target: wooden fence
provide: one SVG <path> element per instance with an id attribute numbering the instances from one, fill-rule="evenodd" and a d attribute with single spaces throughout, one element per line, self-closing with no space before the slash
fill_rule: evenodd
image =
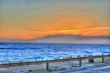
<path id="1" fill-rule="evenodd" d="M 13 62 L 4 64 L 0 64 L 0 66 L 1 68 L 6 67 L 10 67 L 19 66 L 26 65 L 39 64 L 44 64 L 45 62 L 46 66 L 46 70 L 49 70 L 49 64 L 57 62 L 61 62 L 72 61 L 78 61 L 79 63 L 79 67 L 83 66 L 82 65 L 82 61 L 85 59 L 88 59 L 89 64 L 90 63 L 94 63 L 94 59 L 101 58 L 102 63 L 105 63 L 105 57 L 110 57 L 110 55 L 102 55 L 104 54 L 95 56 L 82 57 L 78 56 L 77 58 L 71 58 L 73 57 L 69 58 L 60 59 L 50 60 L 41 61 L 27 62 Z"/>

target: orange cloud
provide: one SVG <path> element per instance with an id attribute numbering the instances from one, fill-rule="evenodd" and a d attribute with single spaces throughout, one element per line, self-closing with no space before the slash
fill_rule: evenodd
<path id="1" fill-rule="evenodd" d="M 110 30 L 110 28 L 109 27 L 105 27 L 101 26 L 103 27 L 98 27 L 92 28 L 88 30 L 86 30 L 83 34 L 83 35 L 88 36 L 110 36 L 110 32 L 109 34 Z"/>

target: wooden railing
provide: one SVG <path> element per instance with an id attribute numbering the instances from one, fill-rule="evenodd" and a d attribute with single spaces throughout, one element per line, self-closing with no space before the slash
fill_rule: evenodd
<path id="1" fill-rule="evenodd" d="M 0 66 L 1 68 L 6 67 L 12 67 L 17 66 L 28 65 L 37 64 L 41 64 L 45 63 L 46 65 L 46 69 L 49 70 L 49 64 L 52 63 L 59 62 L 72 61 L 79 61 L 79 67 L 82 66 L 82 60 L 86 59 L 90 60 L 89 59 L 93 60 L 97 58 L 101 58 L 103 64 L 105 61 L 105 57 L 110 57 L 110 55 L 102 55 L 104 54 L 95 56 L 82 57 L 78 56 L 77 58 L 72 58 L 72 57 L 61 59 L 49 60 L 39 61 L 25 62 L 13 62 L 2 64 L 0 64 Z"/>

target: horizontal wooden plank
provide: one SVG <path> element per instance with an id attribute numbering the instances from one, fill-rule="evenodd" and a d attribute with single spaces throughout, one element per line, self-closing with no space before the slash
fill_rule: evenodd
<path id="1" fill-rule="evenodd" d="M 25 62 L 13 62 L 4 64 L 0 64 L 0 67 L 12 67 L 17 66 L 28 65 L 37 64 L 50 63 L 60 62 L 71 61 L 79 61 L 79 59 L 83 59 L 82 60 L 91 58 L 92 57 L 95 59 L 98 58 L 102 58 L 102 56 L 106 57 L 110 57 L 110 55 L 98 55 L 96 56 L 91 56 L 85 57 L 80 57 L 80 56 L 76 58 L 69 58 L 61 59 L 51 60 L 39 61 Z"/>

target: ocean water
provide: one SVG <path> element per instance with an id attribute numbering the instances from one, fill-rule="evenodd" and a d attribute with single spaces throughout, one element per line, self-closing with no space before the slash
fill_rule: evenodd
<path id="1" fill-rule="evenodd" d="M 53 44 L 49 43 L 51 44 L 42 43 L 44 44 L 40 43 L 0 43 L 0 63 L 16 62 L 22 61 L 26 62 L 24 61 L 35 61 L 50 60 L 61 58 L 60 59 L 67 57 L 71 57 L 69 56 L 73 57 L 82 56 L 97 55 L 106 54 L 110 54 L 110 44 Z"/>

